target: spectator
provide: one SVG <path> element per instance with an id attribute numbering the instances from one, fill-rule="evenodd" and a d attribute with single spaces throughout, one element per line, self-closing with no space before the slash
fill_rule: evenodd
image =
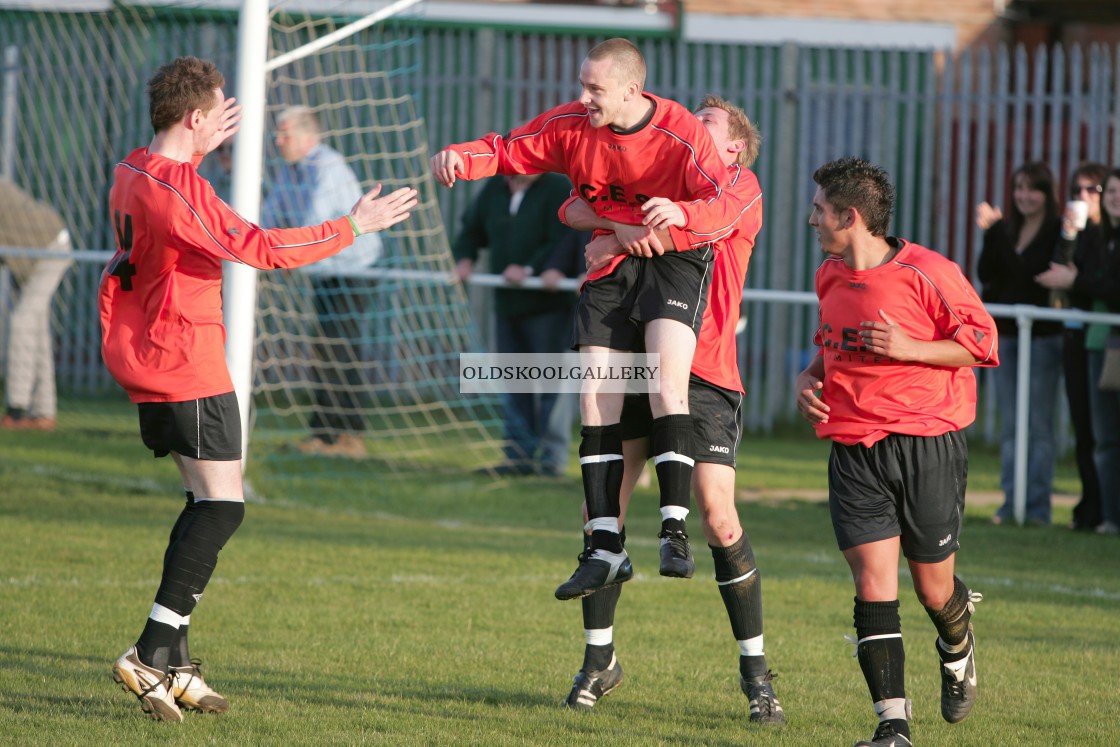
<path id="1" fill-rule="evenodd" d="M 1120 252 L 1116 249 L 1120 241 L 1120 168 L 1107 173 L 1100 200 L 1101 218 L 1098 227 L 1089 226 L 1079 231 L 1069 218 L 1063 221 L 1062 232 L 1063 239 L 1074 242 L 1073 261 L 1067 264 L 1055 262 L 1037 277 L 1038 282 L 1048 288 L 1069 291 L 1074 302 L 1095 311 L 1120 313 Z M 1107 339 L 1113 328 L 1105 324 L 1089 324 L 1085 334 L 1085 346 L 1088 351 L 1088 380 L 1085 385 L 1089 392 L 1095 463 L 1100 490 L 1101 522 L 1096 528 L 1097 533 L 1120 535 L 1120 392 L 1101 390 L 1098 384 L 1103 366 Z"/>
<path id="2" fill-rule="evenodd" d="M 228 203 L 232 202 L 232 178 L 233 158 L 232 151 L 233 147 L 231 141 L 225 141 L 214 152 L 217 158 L 217 169 L 211 169 L 213 177 L 209 180 L 219 198 Z"/>
<path id="3" fill-rule="evenodd" d="M 1097 383 L 1089 381 L 1088 366 L 1088 352 L 1085 345 L 1086 325 L 1082 322 L 1068 322 L 1064 324 L 1063 347 L 1063 370 L 1068 407 L 1074 434 L 1075 456 L 1081 484 L 1081 496 L 1072 513 L 1071 528 L 1090 532 L 1102 523 L 1099 481 L 1094 458 L 1095 442 L 1093 438 L 1090 399 L 1090 391 Z M 1109 169 L 1100 163 L 1084 163 L 1073 172 L 1070 182 L 1070 201 L 1084 201 L 1087 205 L 1086 225 L 1100 231 L 1102 185 Z M 1066 240 L 1063 236 L 1054 260 L 1064 264 L 1077 261 L 1076 255 L 1085 248 L 1080 240 Z M 1088 310 L 1092 301 L 1084 295 L 1065 291 L 1054 291 L 1064 295 L 1064 306 Z"/>
<path id="4" fill-rule="evenodd" d="M 364 456 L 361 368 L 353 341 L 360 337 L 360 326 L 371 298 L 371 281 L 347 276 L 348 271 L 367 269 L 378 261 L 382 247 L 379 235 L 362 235 L 346 250 L 301 270 L 311 279 L 313 302 L 322 340 L 316 345 L 314 408 L 310 420 L 311 436 L 298 446 L 302 452 L 358 457 Z M 296 105 L 279 114 L 275 142 L 285 163 L 281 165 L 261 209 L 261 226 L 285 228 L 317 224 L 351 209 L 362 193 L 358 179 L 342 155 L 321 141 L 321 126 L 313 109 Z"/>
<path id="5" fill-rule="evenodd" d="M 7 338 L 6 413 L 0 421 L 0 427 L 11 429 L 52 430 L 56 427 L 57 401 L 51 326 L 51 303 L 55 292 L 71 263 L 69 258 L 47 258 L 11 257 L 5 260 L 19 288 L 19 297 L 10 315 Z M 23 249 L 44 249 L 50 251 L 70 251 L 70 239 L 63 220 L 54 208 L 34 198 L 7 179 L 0 178 L 0 244 Z"/>
<path id="6" fill-rule="evenodd" d="M 1060 232 L 1053 176 L 1046 164 L 1035 162 L 1020 167 L 1012 176 L 1012 200 L 1009 218 L 999 218 L 986 230 L 978 267 L 983 299 L 990 303 L 1050 306 L 1050 290 L 1036 282 L 1035 277 L 1049 265 Z M 1059 322 L 1037 321 L 1032 325 L 1026 521 L 1031 524 L 1049 525 L 1051 520 L 1051 498 L 1056 449 L 1054 419 L 1062 361 L 1062 326 Z M 1018 376 L 1018 330 L 1015 318 L 996 319 L 1001 345 L 1000 365 L 995 372 L 996 393 L 1001 422 L 1001 486 L 1005 500 L 993 517 L 993 523 L 1001 524 L 1014 518 L 1015 419 Z M 986 223 L 985 214 L 993 212 L 986 202 L 977 208 L 978 224 Z"/>
<path id="7" fill-rule="evenodd" d="M 481 247 L 490 247 L 490 265 L 512 286 L 495 290 L 496 349 L 501 354 L 559 353 L 566 349 L 571 330 L 575 296 L 518 289 L 517 285 L 543 268 L 561 239 L 571 232 L 556 215 L 572 189 L 569 181 L 558 173 L 490 177 L 465 213 L 461 230 L 453 248 L 459 278 L 464 281 L 471 275 Z M 506 395 L 504 461 L 486 471 L 507 476 L 538 474 L 556 477 L 564 473 L 568 462 L 574 404 L 571 397 L 555 392 L 513 393 Z"/>

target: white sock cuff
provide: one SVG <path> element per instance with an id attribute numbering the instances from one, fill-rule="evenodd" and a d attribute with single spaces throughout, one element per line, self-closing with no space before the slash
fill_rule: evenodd
<path id="1" fill-rule="evenodd" d="M 749 639 L 737 641 L 743 656 L 760 656 L 764 655 L 763 637 L 764 636 L 760 635 Z"/>
<path id="2" fill-rule="evenodd" d="M 584 528 L 586 533 L 590 533 L 599 530 L 609 531 L 618 535 L 619 529 L 618 517 L 599 517 L 588 521 Z"/>
<path id="3" fill-rule="evenodd" d="M 623 454 L 601 454 L 597 455 L 580 456 L 580 465 L 604 463 L 623 460 Z"/>
<path id="4" fill-rule="evenodd" d="M 613 626 L 601 629 L 584 629 L 585 640 L 588 645 L 603 646 L 608 645 L 613 643 Z"/>
<path id="5" fill-rule="evenodd" d="M 675 505 L 667 505 L 660 507 L 662 521 L 672 519 L 685 520 L 689 513 L 689 508 Z"/>
<path id="6" fill-rule="evenodd" d="M 149 616 L 149 618 L 157 622 L 177 629 L 181 625 L 184 617 L 158 604 L 154 604 Z"/>
<path id="7" fill-rule="evenodd" d="M 880 720 L 881 721 L 899 719 L 906 720 L 910 720 L 910 713 L 909 702 L 906 697 L 886 699 L 874 703 L 874 709 Z"/>
<path id="8" fill-rule="evenodd" d="M 653 461 L 655 466 L 667 461 L 678 461 L 690 467 L 694 467 L 695 463 L 694 459 L 682 454 L 671 451 L 653 456 Z"/>

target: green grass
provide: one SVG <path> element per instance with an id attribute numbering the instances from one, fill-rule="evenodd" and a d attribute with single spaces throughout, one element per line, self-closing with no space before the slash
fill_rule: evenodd
<path id="1" fill-rule="evenodd" d="M 182 725 L 153 723 L 109 678 L 110 663 L 137 637 L 154 595 L 166 536 L 181 504 L 174 465 L 152 459 L 138 442 L 133 409 L 123 405 L 115 411 L 71 420 L 56 434 L 0 432 L 0 744 L 336 745 L 846 745 L 870 735 L 874 719 L 851 644 L 851 583 L 821 502 L 783 497 L 823 490 L 827 444 L 796 437 L 749 438 L 741 450 L 740 488 L 767 492 L 740 507 L 765 579 L 767 652 L 790 723 L 781 729 L 750 729 L 737 683 L 737 652 L 701 543 L 695 580 L 667 580 L 656 575 L 656 497 L 640 491 L 627 526 L 638 578 L 625 585 L 614 634 L 627 681 L 591 713 L 575 714 L 558 708 L 582 659 L 580 604 L 556 602 L 551 592 L 572 570 L 578 545 L 579 486 L 576 479 L 505 481 L 442 474 L 382 483 L 375 476 L 280 480 L 251 469 L 252 482 L 264 496 L 223 553 L 216 575 L 193 619 L 192 641 L 208 679 L 232 700 L 232 710 L 222 717 L 190 715 Z M 903 628 L 908 645 L 908 693 L 914 700 L 914 736 L 918 745 L 1113 745 L 1120 720 L 1120 647 L 1116 644 L 1120 606 L 1119 542 L 1060 529 L 991 527 L 991 504 L 969 506 L 959 563 L 961 577 L 986 595 L 976 617 L 981 695 L 972 717 L 952 728 L 940 720 L 933 629 L 903 578 Z M 976 448 L 970 484 L 990 491 L 998 484 L 995 453 Z M 1072 468 L 1062 464 L 1058 490 L 1076 492 Z M 1069 520 L 1068 504 L 1061 506 L 1055 521 Z"/>

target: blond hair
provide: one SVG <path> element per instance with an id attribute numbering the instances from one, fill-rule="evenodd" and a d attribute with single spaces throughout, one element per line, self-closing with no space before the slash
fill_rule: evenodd
<path id="1" fill-rule="evenodd" d="M 745 167 L 751 167 L 757 159 L 760 151 L 762 136 L 743 110 L 719 96 L 712 94 L 706 94 L 694 111 L 698 112 L 704 109 L 719 109 L 725 111 L 728 115 L 728 135 L 730 140 L 742 140 L 745 144 L 744 148 L 737 154 L 736 162 Z"/>

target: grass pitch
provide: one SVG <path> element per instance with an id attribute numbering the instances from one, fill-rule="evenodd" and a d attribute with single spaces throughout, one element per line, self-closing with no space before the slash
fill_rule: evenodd
<path id="1" fill-rule="evenodd" d="M 111 662 L 138 636 L 156 589 L 165 540 L 182 503 L 175 469 L 169 460 L 153 460 L 138 441 L 133 408 L 124 405 L 111 414 L 69 419 L 55 434 L 0 432 L 0 744 L 327 745 L 843 745 L 870 737 L 875 722 L 851 643 L 852 582 L 834 542 L 825 505 L 808 497 L 824 488 L 827 445 L 802 437 L 748 438 L 741 451 L 740 487 L 755 497 L 739 506 L 764 577 L 767 654 L 789 722 L 784 728 L 751 728 L 737 680 L 737 652 L 712 576 L 711 557 L 697 540 L 697 575 L 690 582 L 657 576 L 656 497 L 640 491 L 628 522 L 629 547 L 638 576 L 624 587 L 614 632 L 626 681 L 589 714 L 559 709 L 582 660 L 580 603 L 555 601 L 551 592 L 575 567 L 581 494 L 575 469 L 566 480 L 426 476 L 383 483 L 360 479 L 277 480 L 251 469 L 250 478 L 264 498 L 249 506 L 245 523 L 223 552 L 215 577 L 192 619 L 192 646 L 210 683 L 231 699 L 231 712 L 222 716 L 188 715 L 182 724 L 153 723 L 110 679 Z M 977 504 L 968 509 L 958 573 L 985 597 L 975 616 L 980 697 L 972 716 L 956 727 L 941 722 L 934 630 L 903 577 L 902 612 L 915 743 L 921 747 L 972 745 L 1116 745 L 1120 739 L 1120 540 L 1064 530 L 993 527 L 987 521 L 995 506 Z M 975 449 L 970 485 L 989 491 L 997 485 L 993 454 Z M 1070 467 L 1062 465 L 1058 490 L 1075 492 Z M 1068 503 L 1056 510 L 1056 524 L 1069 520 Z"/>

